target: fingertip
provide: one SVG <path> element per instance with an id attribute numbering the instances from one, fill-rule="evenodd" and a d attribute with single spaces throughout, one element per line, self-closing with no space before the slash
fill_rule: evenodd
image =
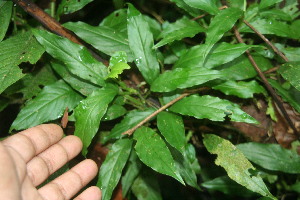
<path id="1" fill-rule="evenodd" d="M 102 195 L 101 191 L 98 187 L 94 186 L 92 186 L 88 188 L 79 195 L 73 200 L 100 200 Z"/>
<path id="2" fill-rule="evenodd" d="M 95 174 L 95 176 L 98 172 L 98 167 L 95 161 L 91 159 L 86 159 L 85 162 L 87 162 L 88 167 L 89 165 L 90 170 L 94 172 Z"/>

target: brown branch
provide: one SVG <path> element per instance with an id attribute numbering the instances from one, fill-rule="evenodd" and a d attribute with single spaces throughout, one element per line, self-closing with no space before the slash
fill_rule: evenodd
<path id="1" fill-rule="evenodd" d="M 135 126 L 132 128 L 122 133 L 122 135 L 132 135 L 134 131 L 150 120 L 150 119 L 154 117 L 158 114 L 166 109 L 178 101 L 184 98 L 185 97 L 197 92 L 202 91 L 207 89 L 209 88 L 204 87 L 203 88 L 195 89 L 196 90 L 191 90 L 180 95 L 180 96 L 164 105 L 154 112 L 147 117 Z"/>
<path id="2" fill-rule="evenodd" d="M 262 34 L 254 27 L 247 21 L 245 20 L 242 21 L 250 28 L 264 41 L 272 48 L 274 52 L 280 56 L 283 60 L 287 62 L 289 61 L 287 57 L 275 46 Z"/>
<path id="3" fill-rule="evenodd" d="M 90 46 L 79 38 L 77 35 L 65 28 L 57 21 L 48 14 L 45 12 L 34 3 L 29 0 L 12 0 L 13 2 L 17 4 L 22 8 L 29 14 L 41 23 L 45 27 L 52 32 L 56 34 L 66 38 L 73 42 L 81 45 L 86 47 L 92 54 L 96 59 L 104 63 L 105 64 L 107 64 L 107 61 L 101 58 L 100 57 L 91 46 Z"/>
<path id="4" fill-rule="evenodd" d="M 260 69 L 257 64 L 248 50 L 246 52 L 248 58 L 256 71 L 264 84 L 266 88 L 269 92 L 273 98 L 275 102 L 281 111 L 282 113 L 289 125 L 297 136 L 299 137 L 299 134 L 297 130 L 289 116 L 282 103 L 279 97 L 274 90 L 267 80 L 264 74 Z M 244 43 L 243 39 L 242 39 L 240 34 L 236 27 L 234 27 L 234 33 L 237 39 L 240 43 Z"/>

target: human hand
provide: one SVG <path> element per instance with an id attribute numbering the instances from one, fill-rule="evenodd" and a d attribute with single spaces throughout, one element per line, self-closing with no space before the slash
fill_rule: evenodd
<path id="1" fill-rule="evenodd" d="M 42 183 L 54 172 L 77 155 L 82 150 L 82 143 L 78 137 L 74 136 L 69 136 L 62 138 L 63 132 L 59 126 L 52 124 L 41 125 L 25 130 L 6 139 L 0 142 L 0 195 L 1 199 L 14 200 L 53 200 L 70 199 L 75 195 L 89 182 L 96 176 L 98 169 L 94 161 L 87 159 L 78 164 L 62 175 L 39 189 L 35 188 Z M 84 191 L 75 198 L 77 200 L 98 200 L 102 197 L 99 187 L 92 186 Z"/>

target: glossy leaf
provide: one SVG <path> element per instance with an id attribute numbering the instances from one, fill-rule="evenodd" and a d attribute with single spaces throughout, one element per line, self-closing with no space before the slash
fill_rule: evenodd
<path id="1" fill-rule="evenodd" d="M 0 29 L 0 42 L 2 41 L 5 35 L 9 25 L 11 17 L 13 2 L 9 1 L 1 1 L 0 4 L 0 22 L 1 20 Z"/>
<path id="2" fill-rule="evenodd" d="M 275 4 L 284 1 L 282 0 L 269 0 L 267 1 L 261 1 L 259 4 L 259 8 L 262 9 L 266 8 Z"/>
<path id="3" fill-rule="evenodd" d="M 224 121 L 227 115 L 232 121 L 240 122 L 253 123 L 259 123 L 255 119 L 240 109 L 238 105 L 226 100 L 221 99 L 217 97 L 214 97 L 206 95 L 204 96 L 192 95 L 179 101 L 169 108 L 171 111 L 185 115 L 192 116 L 196 118 L 201 119 L 207 118 L 213 121 Z"/>
<path id="4" fill-rule="evenodd" d="M 83 79 L 91 82 L 98 85 L 103 86 L 105 85 L 104 79 L 107 75 L 107 68 L 101 63 L 94 58 L 86 48 L 78 44 L 76 44 L 65 38 L 56 35 L 46 31 L 34 29 L 34 34 L 39 42 L 44 46 L 46 50 L 50 55 L 64 63 L 68 69 L 71 73 L 78 76 Z"/>
<path id="5" fill-rule="evenodd" d="M 93 1 L 94 0 L 62 0 L 58 7 L 57 12 L 58 15 L 67 14 L 69 14 L 79 10 L 83 8 L 84 6 Z"/>
<path id="6" fill-rule="evenodd" d="M 41 92 L 32 100 L 28 102 L 25 106 L 20 112 L 9 130 L 18 130 L 25 129 L 31 127 L 53 120 L 60 118 L 63 114 L 67 106 L 70 112 L 74 107 L 78 104 L 82 97 L 63 81 L 59 81 L 51 85 L 45 86 Z"/>
<path id="7" fill-rule="evenodd" d="M 283 77 L 285 79 L 293 85 L 296 89 L 300 91 L 300 62 L 289 62 L 284 64 L 280 67 L 279 72 Z"/>
<path id="8" fill-rule="evenodd" d="M 286 21 L 291 21 L 292 19 L 292 17 L 286 13 L 281 9 L 268 9 L 263 11 L 262 10 L 259 14 L 261 17 L 266 18 L 272 18 L 281 20 Z"/>
<path id="9" fill-rule="evenodd" d="M 204 137 L 203 142 L 207 150 L 212 154 L 216 154 L 217 158 L 215 161 L 216 165 L 223 167 L 226 171 L 229 177 L 241 185 L 254 192 L 261 194 L 262 196 L 269 197 L 272 199 L 276 199 L 269 191 L 262 179 L 262 178 L 257 175 L 250 174 L 252 173 L 250 172 L 256 169 L 253 166 L 247 159 L 240 150 L 235 147 L 231 142 L 220 137 L 212 134 L 205 134 Z"/>
<path id="10" fill-rule="evenodd" d="M 239 82 L 233 81 L 227 81 L 212 87 L 214 89 L 219 90 L 226 94 L 227 95 L 233 95 L 242 98 L 253 98 L 253 95 L 261 93 L 262 94 L 267 94 L 266 90 L 257 82 L 254 80 L 248 82 L 240 81 Z"/>
<path id="11" fill-rule="evenodd" d="M 296 174 L 300 173 L 300 157 L 296 152 L 286 149 L 285 149 L 278 144 L 266 144 L 250 142 L 251 143 L 245 143 L 237 145 L 237 148 L 242 151 L 245 156 L 252 162 L 266 169 L 270 170 L 279 171 L 287 173 Z"/>
<path id="12" fill-rule="evenodd" d="M 233 27 L 237 20 L 241 17 L 243 13 L 240 9 L 236 8 L 228 8 L 219 12 L 219 14 L 214 17 L 211 21 L 206 33 L 206 39 L 205 44 L 207 45 L 204 51 L 203 58 L 203 59 L 207 59 L 206 58 L 214 44 L 218 42 L 223 36 L 223 35 Z"/>
<path id="13" fill-rule="evenodd" d="M 131 51 L 130 51 L 128 42 L 127 37 L 127 33 L 123 32 L 116 31 L 116 30 L 110 27 L 104 26 L 92 26 L 87 24 L 83 22 L 69 22 L 63 25 L 65 26 L 65 27 L 73 31 L 84 40 L 100 51 L 108 55 L 113 56 L 114 53 L 118 51 L 125 51 L 128 56 L 128 60 L 129 62 L 133 61 L 133 56 Z"/>
<path id="14" fill-rule="evenodd" d="M 82 95 L 86 96 L 90 95 L 93 91 L 100 89 L 101 88 L 87 81 L 83 80 L 79 77 L 71 73 L 70 72 L 64 65 L 57 61 L 51 63 L 52 68 L 54 69 L 56 73 L 57 73 L 74 89 L 82 94 Z"/>
<path id="15" fill-rule="evenodd" d="M 99 178 L 97 184 L 97 186 L 101 189 L 102 195 L 102 200 L 110 200 L 114 189 L 118 183 L 122 173 L 122 171 L 127 161 L 131 151 L 132 147 L 132 139 L 127 138 L 125 139 L 121 139 L 114 143 L 111 149 L 107 155 L 99 171 Z"/>
<path id="16" fill-rule="evenodd" d="M 217 14 L 219 11 L 214 0 L 184 0 L 185 3 L 190 6 L 195 8 L 200 9 L 213 15 Z"/>
<path id="17" fill-rule="evenodd" d="M 126 69 L 130 69 L 130 67 L 127 63 L 127 57 L 126 52 L 118 51 L 120 52 L 116 52 L 110 59 L 109 68 L 110 71 L 107 77 L 108 78 L 118 78 L 118 74 L 119 75 Z"/>
<path id="18" fill-rule="evenodd" d="M 300 113 L 300 106 L 298 101 L 285 89 L 276 81 L 272 79 L 268 79 L 268 81 L 271 85 L 274 89 L 275 88 L 278 93 L 282 98 L 283 100 L 287 102 Z"/>
<path id="19" fill-rule="evenodd" d="M 207 59 L 204 65 L 207 68 L 213 68 L 220 65 L 227 63 L 233 60 L 241 55 L 247 50 L 254 47 L 259 47 L 254 45 L 238 44 L 232 44 L 223 42 L 221 43 L 215 44 L 211 51 L 210 52 L 207 56 Z M 179 67 L 183 68 L 188 67 L 201 67 L 203 62 L 204 62 L 203 57 L 204 51 L 206 50 L 207 46 L 202 44 L 203 45 L 198 45 L 191 48 L 179 58 L 179 59 L 175 64 L 174 68 L 178 68 Z"/>
<path id="20" fill-rule="evenodd" d="M 109 107 L 108 108 L 106 113 L 103 117 L 103 121 L 107 121 L 115 119 L 124 115 L 124 113 L 125 115 L 127 111 L 123 106 L 115 104 L 114 104 Z"/>
<path id="21" fill-rule="evenodd" d="M 185 146 L 187 145 L 185 137 L 185 130 L 182 118 L 181 116 L 168 112 L 160 112 L 157 116 L 157 126 L 159 130 L 169 144 L 178 150 L 179 152 L 184 153 Z"/>
<path id="22" fill-rule="evenodd" d="M 299 35 L 291 29 L 290 25 L 289 25 L 285 22 L 279 21 L 275 19 L 264 19 L 258 18 L 254 20 L 249 23 L 262 34 L 269 34 L 276 35 L 282 37 L 288 37 L 296 39 L 300 38 L 299 37 Z M 241 26 L 240 32 L 253 32 L 250 28 L 245 25 L 242 28 Z"/>
<path id="23" fill-rule="evenodd" d="M 149 108 L 143 111 L 137 110 L 135 110 L 129 111 L 122 121 L 114 126 L 114 128 L 112 129 L 110 134 L 104 138 L 104 143 L 111 139 L 113 139 L 121 137 L 121 134 L 131 128 L 132 128 L 144 119 L 155 111 L 153 108 Z"/>
<path id="24" fill-rule="evenodd" d="M 151 86 L 151 90 L 154 92 L 169 92 L 178 89 L 183 89 L 194 86 L 202 84 L 211 80 L 213 80 L 221 77 L 219 71 L 209 69 L 201 67 L 202 68 L 199 67 L 195 68 L 177 68 L 173 70 L 167 71 L 160 75 L 158 77 L 153 83 Z"/>
<path id="25" fill-rule="evenodd" d="M 137 141 L 135 147 L 136 152 L 140 160 L 145 164 L 154 170 L 158 172 L 172 177 L 176 179 L 183 184 L 184 184 L 183 180 L 179 173 L 176 169 L 174 160 L 170 152 L 162 138 L 154 131 L 147 127 L 141 127 L 135 131 L 134 135 L 134 139 Z"/>
<path id="26" fill-rule="evenodd" d="M 121 182 L 122 184 L 122 196 L 125 197 L 132 185 L 135 179 L 136 179 L 140 172 L 142 167 L 142 163 L 141 162 L 137 156 L 135 151 L 131 151 L 131 153 L 127 163 L 126 171 L 124 175 L 123 174 Z"/>
<path id="27" fill-rule="evenodd" d="M 195 17 L 199 16 L 199 15 L 203 14 L 200 10 L 192 7 L 187 4 L 186 4 L 184 0 L 170 0 L 170 1 L 175 3 L 178 7 L 184 10 L 191 15 Z"/>
<path id="28" fill-rule="evenodd" d="M 206 181 L 201 184 L 201 186 L 209 190 L 218 191 L 228 195 L 241 196 L 246 197 L 253 196 L 253 193 L 242 186 L 238 184 L 226 176 L 221 176 L 223 177 L 218 177 L 212 180 Z"/>
<path id="29" fill-rule="evenodd" d="M 160 193 L 160 189 L 158 181 L 156 177 L 152 174 L 148 171 L 145 172 L 140 174 L 135 180 L 132 186 L 132 191 L 135 196 L 136 196 L 138 200 L 162 200 L 162 197 Z M 145 173 L 148 172 L 150 173 Z"/>
<path id="30" fill-rule="evenodd" d="M 243 80 L 255 77 L 257 74 L 255 70 L 247 57 L 248 56 L 243 55 L 238 58 L 229 63 L 228 63 L 223 66 L 225 68 L 219 73 L 221 73 L 223 78 L 229 80 Z M 270 61 L 270 60 L 265 58 L 261 56 L 253 56 L 254 59 L 259 67 L 262 71 L 265 71 L 273 67 L 273 65 Z"/>
<path id="31" fill-rule="evenodd" d="M 113 85 L 108 85 L 101 89 L 95 91 L 89 96 L 85 99 L 81 101 L 79 105 L 74 109 L 75 115 L 75 131 L 74 135 L 78 136 L 83 142 L 83 147 L 82 152 L 84 156 L 87 154 L 87 149 L 98 130 L 100 125 L 100 121 L 106 112 L 109 104 L 114 98 L 118 91 L 117 87 Z"/>
<path id="32" fill-rule="evenodd" d="M 187 151 L 185 149 L 183 153 L 181 153 L 175 149 L 171 147 L 170 150 L 175 162 L 176 167 L 183 179 L 184 179 L 185 183 L 199 190 L 200 190 L 200 188 L 197 183 L 197 178 L 196 173 L 193 168 L 192 164 L 189 159 L 187 155 Z M 196 160 L 198 159 L 196 158 L 195 158 Z M 198 164 L 198 161 L 197 162 Z"/>
<path id="33" fill-rule="evenodd" d="M 153 49 L 154 44 L 153 40 L 153 36 L 151 32 L 148 24 L 145 20 L 140 12 L 130 3 L 128 6 L 128 27 L 127 25 L 128 32 L 128 36 L 129 44 L 130 48 L 134 55 L 136 65 L 143 76 L 147 82 L 151 84 L 159 74 L 160 70 L 159 64 L 156 57 L 156 53 Z"/>
<path id="34" fill-rule="evenodd" d="M 180 40 L 187 37 L 193 37 L 197 34 L 206 30 L 202 27 L 196 22 L 189 19 L 185 17 L 182 18 L 173 23 L 168 25 L 161 33 L 159 37 L 163 39 L 152 48 L 157 48 L 163 46 L 172 42 L 176 40 Z"/>

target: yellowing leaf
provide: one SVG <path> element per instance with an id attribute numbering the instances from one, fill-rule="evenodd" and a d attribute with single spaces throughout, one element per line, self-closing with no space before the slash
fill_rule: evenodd
<path id="1" fill-rule="evenodd" d="M 262 179 L 262 178 L 256 175 L 251 174 L 251 171 L 254 171 L 255 169 L 248 159 L 245 157 L 241 151 L 234 146 L 231 142 L 213 134 L 205 134 L 203 142 L 208 151 L 213 154 L 217 154 L 217 158 L 215 161 L 216 165 L 223 167 L 226 171 L 229 177 L 241 185 L 252 191 L 260 194 L 263 196 L 268 197 L 272 199 L 276 199 L 269 191 Z"/>

